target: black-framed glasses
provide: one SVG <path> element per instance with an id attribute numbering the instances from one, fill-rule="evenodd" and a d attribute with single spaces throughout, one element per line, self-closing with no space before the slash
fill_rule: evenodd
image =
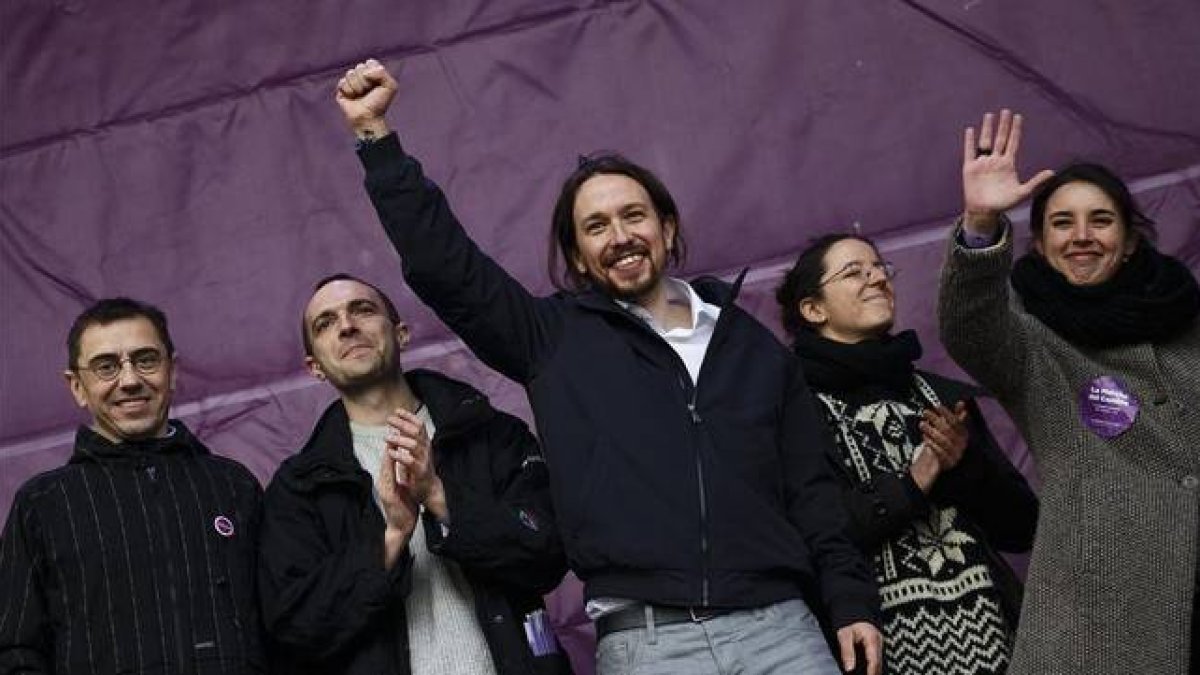
<path id="1" fill-rule="evenodd" d="M 149 347 L 136 350 L 123 357 L 111 354 L 104 354 L 94 357 L 84 366 L 78 366 L 77 370 L 88 370 L 98 379 L 102 381 L 113 381 L 121 374 L 125 362 L 128 362 L 137 374 L 145 376 L 153 375 L 158 372 L 166 360 L 165 355 L 157 349 Z"/>
<path id="2" fill-rule="evenodd" d="M 896 277 L 899 272 L 893 263 L 886 261 L 877 261 L 869 264 L 864 264 L 860 262 L 851 262 L 824 281 L 819 283 L 818 287 L 822 287 L 828 284 L 845 279 L 849 279 L 861 283 L 868 283 L 872 277 L 872 274 L 877 273 L 885 279 L 890 281 Z"/>

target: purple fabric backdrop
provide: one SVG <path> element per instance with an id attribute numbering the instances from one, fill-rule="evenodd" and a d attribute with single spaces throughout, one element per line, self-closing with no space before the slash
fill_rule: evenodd
<path id="1" fill-rule="evenodd" d="M 1162 230 L 1161 247 L 1200 268 L 1200 6 L 1195 0 L 905 1 L 870 3 L 769 0 L 749 4 L 704 0 L 482 0 L 451 2 L 170 3 L 7 0 L 0 8 L 0 87 L 5 105 L 0 127 L 0 308 L 5 330 L 0 367 L 0 518 L 20 483 L 66 458 L 73 426 L 84 419 L 63 388 L 64 336 L 71 317 L 95 298 L 124 293 L 162 305 L 171 319 L 182 370 L 176 410 L 217 451 L 241 459 L 263 480 L 302 442 L 331 391 L 304 375 L 296 320 L 314 279 L 342 269 L 377 281 L 394 295 L 417 335 L 407 364 L 435 367 L 480 385 L 500 406 L 528 416 L 523 394 L 482 366 L 402 287 L 397 264 L 362 191 L 360 171 L 332 100 L 332 85 L 347 65 L 372 55 L 403 71 L 394 121 L 405 142 L 443 186 L 480 245 L 536 291 L 546 291 L 545 234 L 556 186 L 580 152 L 616 148 L 657 170 L 679 200 L 692 253 L 685 275 L 753 269 L 742 302 L 774 324 L 772 292 L 792 254 L 814 235 L 854 227 L 878 240 L 899 266 L 900 322 L 922 333 L 931 369 L 956 372 L 934 340 L 933 299 L 945 227 L 959 208 L 959 134 L 985 110 L 1010 105 L 1026 114 L 1025 171 L 1084 157 L 1108 163 L 1128 177 Z M 998 428 L 1023 470 L 1033 468 L 1006 421 Z"/>

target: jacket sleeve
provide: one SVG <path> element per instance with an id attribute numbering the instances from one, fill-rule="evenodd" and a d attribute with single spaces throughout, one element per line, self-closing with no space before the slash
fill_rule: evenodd
<path id="1" fill-rule="evenodd" d="M 987 248 L 973 249 L 963 246 L 958 240 L 961 223 L 957 223 L 952 229 L 946 260 L 941 273 L 938 302 L 939 337 L 954 360 L 977 381 L 1002 398 L 1026 383 L 1025 373 L 1030 338 L 1028 325 L 1010 309 L 1010 290 L 1008 278 L 1013 256 L 1013 227 L 1006 219 L 1001 242 Z"/>
<path id="2" fill-rule="evenodd" d="M 492 419 L 488 448 L 471 448 L 475 451 L 488 450 L 492 485 L 479 485 L 460 480 L 444 481 L 451 522 L 446 530 L 427 512 L 423 518 L 427 543 L 431 552 L 453 559 L 465 569 L 509 588 L 540 595 L 549 592 L 560 582 L 566 571 L 566 558 L 552 508 L 547 471 L 537 442 L 523 422 L 502 413 Z"/>
<path id="3" fill-rule="evenodd" d="M 861 551 L 853 543 L 849 534 L 850 520 L 839 486 L 827 459 L 833 452 L 828 431 L 816 412 L 811 394 L 796 363 L 792 361 L 789 390 L 785 399 L 781 444 L 784 459 L 785 495 L 789 519 L 801 532 L 812 555 L 812 562 L 829 621 L 836 630 L 858 621 L 868 621 L 879 625 L 879 598 L 872 574 Z"/>
<path id="4" fill-rule="evenodd" d="M 0 599 L 0 656 L 0 675 L 29 675 L 52 672 L 50 661 L 52 650 L 51 623 L 43 593 L 42 575 L 39 569 L 44 560 L 37 542 L 35 515 L 19 492 L 0 539 Z"/>
<path id="5" fill-rule="evenodd" d="M 350 643 L 409 591 L 412 559 L 407 550 L 390 571 L 384 569 L 382 537 L 343 543 L 330 541 L 312 499 L 296 493 L 277 475 L 266 491 L 260 534 L 259 563 L 259 588 L 263 619 L 268 632 L 275 641 L 310 658 L 325 659 L 335 654 Z"/>
<path id="6" fill-rule="evenodd" d="M 886 541 L 895 537 L 914 520 L 925 515 L 929 509 L 929 501 L 908 472 L 901 474 L 880 474 L 867 483 L 852 485 L 843 480 L 842 496 L 849 520 L 849 533 L 864 555 L 871 555 Z"/>
<path id="7" fill-rule="evenodd" d="M 537 299 L 475 245 L 453 214 L 440 188 L 424 176 L 419 161 L 405 154 L 394 132 L 358 151 L 366 172 L 365 185 L 384 229 L 402 260 L 404 277 L 411 288 L 487 365 L 522 384 L 532 379 L 534 365 L 551 342 L 557 327 L 556 299 Z"/>
<path id="8" fill-rule="evenodd" d="M 969 399 L 969 443 L 959 464 L 935 481 L 932 497 L 935 502 L 958 505 L 987 535 L 990 543 L 999 550 L 1015 553 L 1028 551 L 1032 545 L 1038 516 L 1039 502 L 1027 482 L 1000 449 L 989 429 L 976 402 Z"/>

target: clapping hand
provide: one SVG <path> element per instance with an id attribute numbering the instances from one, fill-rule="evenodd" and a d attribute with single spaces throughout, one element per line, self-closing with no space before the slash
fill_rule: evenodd
<path id="1" fill-rule="evenodd" d="M 403 408 L 398 408 L 385 420 L 390 429 L 386 442 L 388 455 L 396 461 L 397 481 L 406 487 L 416 502 L 425 506 L 440 522 L 449 523 L 449 517 L 443 485 L 437 473 L 430 440 L 421 419 L 413 413 Z"/>
<path id="2" fill-rule="evenodd" d="M 951 469 L 959 463 L 970 439 L 967 425 L 968 413 L 965 403 L 959 401 L 952 410 L 940 405 L 923 411 L 919 427 L 922 434 L 922 442 L 915 453 L 910 470 L 914 481 L 923 492 L 928 493 L 937 477 L 943 472 Z"/>

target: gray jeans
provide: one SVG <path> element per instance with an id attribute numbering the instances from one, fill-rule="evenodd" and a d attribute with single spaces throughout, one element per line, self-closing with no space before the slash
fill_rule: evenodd
<path id="1" fill-rule="evenodd" d="M 668 625 L 633 628 L 604 635 L 597 645 L 597 675 L 841 675 L 816 620 L 802 599 L 794 599 L 765 607 L 726 614 L 699 623 L 687 622 Z"/>

